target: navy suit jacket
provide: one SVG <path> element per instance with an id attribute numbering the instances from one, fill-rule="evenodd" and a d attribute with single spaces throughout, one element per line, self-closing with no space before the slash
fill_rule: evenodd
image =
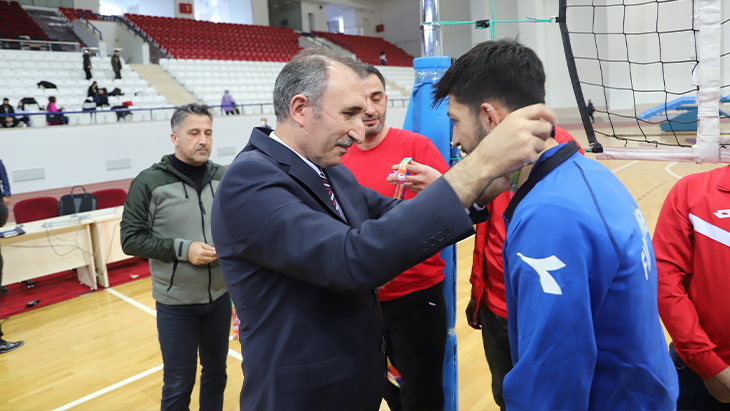
<path id="1" fill-rule="evenodd" d="M 253 131 L 249 143 L 227 169 L 216 194 L 212 211 L 212 233 L 225 281 L 241 321 L 240 332 L 244 380 L 240 401 L 241 410 L 355 410 L 378 410 L 386 373 L 383 331 L 375 288 L 445 247 L 473 233 L 473 223 L 450 186 L 441 178 L 414 199 L 401 203 L 359 185 L 347 167 L 339 165 L 325 171 L 347 219 L 346 223 L 337 213 L 318 174 L 291 150 L 268 136 L 271 131 L 259 128 Z"/>

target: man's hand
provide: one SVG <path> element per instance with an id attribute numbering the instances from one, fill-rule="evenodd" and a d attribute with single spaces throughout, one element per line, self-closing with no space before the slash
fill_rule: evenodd
<path id="1" fill-rule="evenodd" d="M 202 242 L 192 242 L 189 248 L 188 253 L 188 261 L 195 265 L 199 265 L 211 263 L 217 260 L 217 255 L 214 247 Z"/>
<path id="2" fill-rule="evenodd" d="M 481 329 L 481 321 L 480 314 L 478 309 L 479 305 L 477 300 L 475 298 L 471 298 L 466 308 L 466 312 L 467 322 L 471 327 L 478 330 Z"/>
<path id="3" fill-rule="evenodd" d="M 2 198 L 3 202 L 6 206 L 9 206 L 11 202 L 11 198 L 9 196 L 6 196 Z"/>
<path id="4" fill-rule="evenodd" d="M 537 104 L 520 109 L 511 113 L 487 136 L 480 142 L 476 149 L 447 172 L 444 176 L 465 207 L 471 206 L 476 200 L 484 195 L 483 201 L 493 197 L 493 193 L 483 194 L 488 190 L 497 191 L 502 188 L 504 183 L 500 183 L 495 187 L 489 187 L 494 181 L 524 166 L 535 162 L 544 149 L 546 139 L 550 136 L 555 120 L 555 113 L 542 104 Z"/>
<path id="5" fill-rule="evenodd" d="M 404 187 L 417 194 L 443 175 L 437 170 L 427 165 L 418 163 L 414 161 L 410 161 L 407 166 L 408 175 L 406 177 L 405 183 Z M 396 178 L 392 175 L 387 177 L 387 181 L 392 185 L 396 185 Z M 398 170 L 399 164 L 392 165 L 393 170 Z"/>
<path id="6" fill-rule="evenodd" d="M 723 403 L 730 403 L 730 365 L 718 374 L 704 381 L 705 385 L 712 396 L 719 401 Z"/>

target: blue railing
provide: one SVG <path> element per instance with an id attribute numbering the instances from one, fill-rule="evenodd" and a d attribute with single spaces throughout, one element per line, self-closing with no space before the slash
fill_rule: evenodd
<path id="1" fill-rule="evenodd" d="M 103 36 L 101 31 L 91 23 L 89 19 L 85 18 L 81 19 L 84 21 L 87 27 L 91 27 L 93 33 L 98 33 L 99 39 L 99 40 L 103 40 Z M 80 12 L 76 14 L 81 14 L 81 12 Z"/>
<path id="2" fill-rule="evenodd" d="M 127 115 L 136 113 L 147 112 L 151 113 L 149 121 L 158 121 L 162 119 L 154 119 L 154 111 L 171 111 L 176 109 L 176 107 L 168 107 L 134 108 L 130 107 L 121 109 L 90 110 L 49 112 L 45 111 L 33 112 L 23 112 L 11 114 L 0 114 L 0 122 L 6 122 L 5 117 L 27 117 L 53 115 L 86 114 L 90 115 L 91 119 L 91 124 L 99 124 L 98 118 L 98 114 L 105 113 L 113 113 L 117 115 L 117 121 L 127 121 Z M 236 104 L 232 106 L 238 108 L 240 113 L 244 115 L 264 115 L 263 110 L 264 106 L 273 106 L 273 103 L 249 103 L 247 104 Z M 408 98 L 395 98 L 387 100 L 389 107 L 407 107 L 409 100 Z M 222 105 L 211 105 L 210 107 L 216 115 L 226 115 Z M 246 114 L 245 112 L 247 107 L 254 107 L 259 108 L 258 112 Z"/>

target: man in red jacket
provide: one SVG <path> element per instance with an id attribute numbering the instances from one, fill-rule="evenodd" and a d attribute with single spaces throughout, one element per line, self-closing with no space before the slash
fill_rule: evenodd
<path id="1" fill-rule="evenodd" d="M 727 302 L 727 296 L 730 291 L 730 249 L 730 165 L 707 172 L 694 174 L 682 178 L 669 193 L 660 212 L 653 239 L 658 271 L 658 303 L 660 316 L 673 341 L 669 350 L 678 372 L 680 389 L 677 410 L 730 410 L 730 306 Z"/>
<path id="2" fill-rule="evenodd" d="M 387 356 L 402 377 L 399 389 L 386 380 L 384 396 L 391 410 L 444 410 L 443 379 L 443 361 L 447 334 L 446 309 L 443 292 L 443 284 L 445 263 L 438 253 L 423 262 L 400 274 L 378 291 L 385 332 Z M 350 169 L 360 185 L 370 188 L 385 196 L 394 197 L 394 189 L 386 180 L 394 163 L 399 163 L 407 157 L 431 166 L 440 173 L 446 172 L 448 165 L 434 144 L 425 136 L 385 125 L 387 101 L 384 77 L 374 66 L 366 66 L 367 74 L 362 80 L 365 90 L 367 104 L 363 117 L 365 128 L 365 141 L 352 146 L 342 158 L 342 164 Z M 405 191 L 403 199 L 408 200 L 415 196 L 415 192 Z"/>

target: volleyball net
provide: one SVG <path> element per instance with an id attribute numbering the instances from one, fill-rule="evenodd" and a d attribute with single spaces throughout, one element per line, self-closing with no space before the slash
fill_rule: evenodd
<path id="1" fill-rule="evenodd" d="M 730 24 L 728 19 L 730 4 L 723 5 L 721 0 L 560 0 L 558 17 L 569 74 L 583 124 L 593 151 L 602 159 L 628 159 L 705 162 L 730 162 L 726 147 L 730 142 L 730 121 L 725 121 L 728 117 L 730 97 Z M 595 109 L 594 116 L 601 125 L 595 127 L 590 118 L 589 100 Z M 617 140 L 623 144 L 608 143 L 607 138 Z"/>

